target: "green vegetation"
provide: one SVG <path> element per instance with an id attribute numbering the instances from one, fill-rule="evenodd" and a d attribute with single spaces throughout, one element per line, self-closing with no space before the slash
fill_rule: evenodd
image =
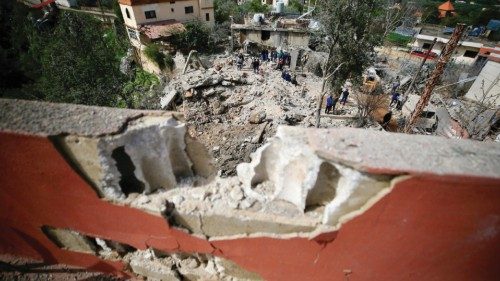
<path id="1" fill-rule="evenodd" d="M 146 56 L 147 57 L 157 64 L 162 71 L 166 68 L 170 70 L 172 70 L 174 66 L 174 62 L 172 57 L 168 54 L 166 54 L 162 52 L 157 44 L 151 43 L 145 48 L 144 52 Z"/>
<path id="2" fill-rule="evenodd" d="M 5 71 L 0 72 L 0 97 L 42 100 L 54 102 L 62 102 L 106 106 L 116 106 L 120 103 L 125 103 L 129 108 L 134 106 L 132 99 L 123 88 L 129 78 L 119 71 L 120 58 L 127 52 L 126 40 L 116 33 L 114 28 L 106 27 L 99 20 L 85 14 L 68 12 L 61 12 L 58 21 L 53 28 L 45 31 L 40 31 L 34 27 L 34 20 L 29 20 L 30 10 L 24 5 L 12 0 L 0 2 L 0 14 L 6 16 L 0 18 L 0 64 Z"/>
<path id="3" fill-rule="evenodd" d="M 266 13 L 270 11 L 271 7 L 267 5 L 262 4 L 260 0 L 253 0 L 245 2 L 243 5 L 239 5 L 233 0 L 214 0 L 215 15 L 215 19 L 216 23 L 222 23 L 230 21 L 230 16 L 233 16 L 234 22 L 242 22 L 244 15 L 254 13 Z M 298 8 L 299 3 L 298 0 L 291 0 L 296 2 L 294 8 Z"/>
<path id="4" fill-rule="evenodd" d="M 133 79 L 125 83 L 122 92 L 122 96 L 118 100 L 117 107 L 141 108 L 147 98 L 147 97 L 144 93 L 149 91 L 151 88 L 160 84 L 158 77 L 139 68 L 137 68 L 133 76 Z M 126 97 L 126 99 L 122 98 L 123 97 Z"/>
<path id="5" fill-rule="evenodd" d="M 450 16 L 439 20 L 437 7 L 445 1 L 426 0 L 421 4 L 424 12 L 423 20 L 428 23 L 439 24 L 449 26 L 454 26 L 458 23 L 464 23 L 468 25 L 485 25 L 492 19 L 500 19 L 500 10 L 494 6 L 494 1 L 482 0 L 484 1 L 474 1 L 476 4 L 464 3 L 453 3 L 455 8 L 456 16 Z"/>
<path id="6" fill-rule="evenodd" d="M 396 46 L 405 47 L 411 42 L 412 38 L 413 37 L 401 35 L 393 32 L 391 33 L 389 33 L 386 38 L 386 41 L 391 43 Z"/>
<path id="7" fill-rule="evenodd" d="M 216 23 L 221 23 L 230 21 L 230 16 L 234 16 L 236 22 L 237 21 L 243 17 L 241 16 L 242 10 L 241 8 L 235 1 L 231 0 L 214 0 L 214 9 L 215 19 Z"/>
<path id="8" fill-rule="evenodd" d="M 186 31 L 177 33 L 173 35 L 170 41 L 173 46 L 177 49 L 181 50 L 182 52 L 187 53 L 191 50 L 197 50 L 198 52 L 202 52 L 209 53 L 214 51 L 216 47 L 213 38 L 209 35 L 211 35 L 211 30 L 203 23 L 199 21 L 190 22 L 185 25 Z"/>
<path id="9" fill-rule="evenodd" d="M 291 12 L 302 13 L 303 13 L 304 9 L 304 5 L 300 2 L 297 0 L 290 0 L 287 9 L 287 11 Z"/>
<path id="10" fill-rule="evenodd" d="M 116 99 L 126 78 L 119 70 L 119 62 L 118 55 L 112 50 L 116 49 L 113 40 L 107 40 L 102 34 L 106 32 L 99 21 L 86 15 L 73 13 L 62 13 L 54 30 L 46 33 L 39 33 L 34 29 L 29 40 L 29 51 L 40 67 L 39 77 L 34 84 L 34 89 L 40 92 L 47 101 L 109 106 L 115 105 Z"/>
<path id="11" fill-rule="evenodd" d="M 244 13 L 266 13 L 270 11 L 270 6 L 262 4 L 261 0 L 252 0 L 246 2 L 242 5 L 242 9 Z"/>

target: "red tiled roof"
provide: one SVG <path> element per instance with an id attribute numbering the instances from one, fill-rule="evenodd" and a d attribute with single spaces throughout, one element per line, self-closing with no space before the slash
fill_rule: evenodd
<path id="1" fill-rule="evenodd" d="M 48 0 L 46 1 L 45 1 L 41 3 L 34 5 L 31 6 L 31 8 L 38 9 L 40 9 L 56 1 L 54 0 Z"/>
<path id="2" fill-rule="evenodd" d="M 439 10 L 448 11 L 453 11 L 455 10 L 453 5 L 452 5 L 451 1 L 448 1 L 442 4 L 438 7 Z"/>

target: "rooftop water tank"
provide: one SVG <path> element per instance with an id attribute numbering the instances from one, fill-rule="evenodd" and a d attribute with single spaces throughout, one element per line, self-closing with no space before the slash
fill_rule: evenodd
<path id="1" fill-rule="evenodd" d="M 256 13 L 257 14 L 254 14 L 253 18 L 253 22 L 256 24 L 260 24 L 261 22 L 261 18 L 262 20 L 263 21 L 265 17 L 264 18 L 264 14 L 260 13 Z"/>
<path id="2" fill-rule="evenodd" d="M 280 13 L 284 13 L 284 6 L 285 8 L 284 2 L 280 1 L 281 2 L 277 2 L 276 5 L 276 12 L 282 14 Z"/>

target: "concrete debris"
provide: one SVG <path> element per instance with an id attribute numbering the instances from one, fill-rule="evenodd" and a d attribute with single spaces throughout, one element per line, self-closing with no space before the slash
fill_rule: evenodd
<path id="1" fill-rule="evenodd" d="M 235 174 L 235 168 L 237 164 L 250 160 L 249 155 L 259 147 L 259 143 L 272 136 L 275 132 L 278 125 L 291 125 L 305 127 L 310 127 L 315 125 L 314 115 L 317 97 L 321 89 L 322 79 L 310 73 L 296 72 L 292 74 L 298 83 L 293 84 L 284 80 L 281 71 L 276 70 L 276 62 L 262 62 L 258 74 L 251 71 L 250 58 L 246 58 L 246 64 L 241 71 L 237 70 L 232 57 L 220 56 L 212 59 L 215 67 L 205 71 L 195 70 L 182 75 L 174 76 L 169 84 L 164 90 L 164 96 L 161 101 L 162 108 L 174 108 L 179 109 L 184 113 L 189 130 L 189 135 L 195 137 L 207 147 L 219 147 L 220 150 L 211 150 L 212 156 L 215 160 L 215 165 L 223 176 L 230 176 Z M 323 118 L 322 127 L 336 127 L 353 126 L 352 120 Z M 356 110 L 353 104 L 349 103 L 335 112 L 340 115 L 353 115 Z M 322 63 L 317 60 L 317 67 Z"/>
<path id="2" fill-rule="evenodd" d="M 130 194 L 150 193 L 158 189 L 171 189 L 176 187 L 179 183 L 188 179 L 201 180 L 210 176 L 213 172 L 210 168 L 211 166 L 198 150 L 189 152 L 186 146 L 186 127 L 170 116 L 145 116 L 129 123 L 126 130 L 119 134 L 96 137 L 80 137 L 71 135 L 55 138 L 55 142 L 72 162 L 78 167 L 80 172 L 87 178 L 102 196 L 111 200 L 122 200 Z"/>
<path id="3" fill-rule="evenodd" d="M 252 124 L 258 124 L 263 123 L 266 117 L 266 113 L 262 111 L 258 112 L 255 112 L 251 114 L 249 118 L 249 122 Z"/>
<path id="4" fill-rule="evenodd" d="M 289 127 L 279 127 L 276 136 L 254 154 L 252 162 L 240 164 L 237 169 L 238 177 L 218 178 L 208 184 L 197 187 L 160 190 L 147 196 L 148 201 L 141 197 L 130 197 L 122 203 L 154 213 L 164 214 L 173 225 L 183 228 L 192 233 L 197 234 L 213 239 L 229 236 L 281 235 L 312 236 L 319 231 L 338 229 L 342 223 L 356 215 L 390 191 L 392 177 L 370 175 L 348 167 L 343 164 L 323 159 L 308 144 L 306 135 Z"/>
<path id="5" fill-rule="evenodd" d="M 304 137 L 296 134 L 293 130 L 287 130 L 287 127 L 280 127 L 271 142 L 261 148 L 254 154 L 252 163 L 246 164 L 240 164 L 237 169 L 239 178 L 247 195 L 261 202 L 268 202 L 278 200 L 283 200 L 291 203 L 304 213 L 309 207 L 326 206 L 321 223 L 329 225 L 336 226 L 342 217 L 362 207 L 371 198 L 390 187 L 390 178 L 369 176 L 340 164 L 322 160 L 306 143 Z M 259 184 L 268 181 L 273 182 L 273 187 L 265 193 L 258 189 Z"/>
<path id="6" fill-rule="evenodd" d="M 263 280 L 259 275 L 245 270 L 234 263 L 225 259 L 206 254 L 165 253 L 152 249 L 139 250 L 125 256 L 124 259 L 129 265 L 133 272 L 150 280 L 164 280 L 168 281 L 187 280 L 222 280 L 226 281 Z"/>

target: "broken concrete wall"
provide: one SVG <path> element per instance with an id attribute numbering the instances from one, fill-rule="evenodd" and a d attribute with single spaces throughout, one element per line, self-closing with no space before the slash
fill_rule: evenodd
<path id="1" fill-rule="evenodd" d="M 288 48 L 292 47 L 299 48 L 308 48 L 310 36 L 307 30 L 298 30 L 274 29 L 270 28 L 268 29 L 258 29 L 254 30 L 250 29 L 235 29 L 235 33 L 240 40 L 239 44 L 243 45 L 245 40 L 259 44 L 259 45 L 276 48 Z"/>
<path id="2" fill-rule="evenodd" d="M 127 145 L 139 151 L 130 153 L 129 159 L 138 159 L 152 151 L 162 155 L 166 141 L 175 140 L 182 134 L 181 123 L 157 122 L 156 117 L 171 119 L 172 114 L 161 112 L 143 112 L 80 106 L 0 100 L 0 207 L 0 252 L 35 258 L 50 263 L 64 263 L 117 275 L 158 278 L 158 272 L 188 279 L 215 271 L 237 280 L 347 280 L 399 280 L 403 279 L 492 280 L 500 274 L 499 268 L 492 261 L 498 260 L 500 249 L 500 189 L 500 147 L 496 144 L 350 129 L 324 130 L 281 127 L 274 139 L 255 154 L 251 163 L 241 164 L 239 177 L 217 178 L 195 187 L 189 183 L 167 189 L 163 188 L 112 201 L 103 197 L 54 139 L 64 132 L 66 137 L 93 137 L 113 148 L 115 143 L 127 153 Z M 88 156 L 79 167 L 92 167 L 93 157 L 100 152 L 94 142 L 86 141 Z M 175 220 L 192 216 L 193 230 Z M 84 241 L 92 241 L 91 251 L 82 252 Z M 86 155 L 72 143 L 73 155 Z M 101 166 L 91 171 L 107 176 Z M 174 166 L 166 161 L 161 168 L 171 170 Z M 189 161 L 194 162 L 193 154 L 186 149 Z M 100 254 L 114 250 L 120 253 L 114 255 Z M 47 229 L 51 230 L 56 238 L 47 236 Z M 200 219 L 197 232 L 195 218 Z M 158 261 L 162 267 L 155 270 Z"/>
<path id="3" fill-rule="evenodd" d="M 158 189 L 171 189 L 186 181 L 194 184 L 209 180 L 215 173 L 206 153 L 202 147 L 195 141 L 186 136 L 186 127 L 172 115 L 167 113 L 142 111 L 132 111 L 122 116 L 115 112 L 101 116 L 95 116 L 95 107 L 82 107 L 85 112 L 73 106 L 66 107 L 58 105 L 47 108 L 46 112 L 34 113 L 34 116 L 24 116 L 28 119 L 37 118 L 43 118 L 45 114 L 58 117 L 60 124 L 72 118 L 73 111 L 83 119 L 88 118 L 94 118 L 93 122 L 109 123 L 110 118 L 123 119 L 122 124 L 110 124 L 115 130 L 107 130 L 96 127 L 88 128 L 84 126 L 72 130 L 48 124 L 32 124 L 39 130 L 44 130 L 50 132 L 50 139 L 59 150 L 93 187 L 101 196 L 111 200 L 121 200 L 130 194 L 137 193 L 150 193 Z M 29 110 L 29 103 L 21 101 L 15 102 L 6 100 L 3 105 L 7 110 L 15 106 L 17 111 Z M 188 149 L 187 142 L 191 145 Z M 30 127 L 26 133 L 30 133 Z"/>

